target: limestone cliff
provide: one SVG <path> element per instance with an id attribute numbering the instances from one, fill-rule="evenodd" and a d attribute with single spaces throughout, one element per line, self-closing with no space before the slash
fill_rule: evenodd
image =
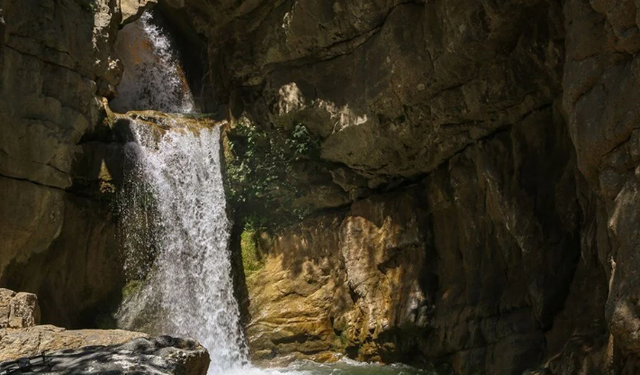
<path id="1" fill-rule="evenodd" d="M 326 351 L 340 351 L 357 358 L 391 360 L 425 360 L 448 364 L 456 373 L 519 374 L 526 370 L 558 374 L 636 373 L 638 313 L 636 280 L 638 237 L 637 204 L 637 80 L 635 54 L 640 47 L 636 3 L 629 1 L 418 1 L 318 2 L 314 1 L 212 2 L 188 0 L 182 10 L 193 26 L 208 37 L 211 76 L 216 80 L 217 100 L 228 105 L 238 124 L 229 134 L 232 161 L 285 153 L 287 183 L 270 190 L 245 189 L 237 205 L 239 216 L 266 215 L 255 202 L 270 201 L 265 222 L 273 228 L 257 235 L 259 268 L 248 277 L 249 338 L 259 358 L 289 354 L 322 357 Z M 318 155 L 296 155 L 296 135 L 303 126 L 309 133 L 308 150 L 318 143 Z M 239 176 L 252 183 L 269 177 L 269 164 L 257 163 L 253 172 Z M 282 217 L 300 214 L 312 217 L 294 226 Z"/>
<path id="2" fill-rule="evenodd" d="M 289 355 L 327 359 L 336 351 L 359 359 L 437 363 L 459 374 L 632 374 L 639 371 L 638 259 L 640 202 L 637 177 L 640 160 L 637 54 L 640 44 L 637 4 L 629 0 L 402 1 L 394 0 L 351 1 L 275 0 L 256 1 L 166 0 L 157 5 L 181 36 L 197 82 L 202 86 L 201 106 L 231 117 L 226 139 L 229 197 L 235 209 L 237 245 L 246 243 L 256 261 L 246 279 L 247 334 L 256 359 Z M 122 70 L 113 49 L 120 23 L 133 21 L 151 1 L 0 0 L 0 205 L 0 284 L 38 293 L 44 306 L 43 319 L 67 326 L 91 325 L 101 310 L 118 301 L 123 280 L 112 210 L 105 200 L 118 189 L 120 147 L 103 125 L 103 98 L 114 99 Z M 253 223 L 253 236 L 240 240 L 241 225 Z"/>
<path id="3" fill-rule="evenodd" d="M 108 0 L 45 0 L 24 1 L 2 0 L 0 4 L 0 194 L 0 236 L 2 240 L 0 255 L 0 285 L 36 292 L 46 307 L 42 320 L 69 327 L 95 325 L 96 316 L 117 304 L 122 282 L 112 210 L 108 201 L 115 191 L 112 181 L 118 174 L 119 147 L 97 131 L 105 116 L 102 97 L 113 95 L 121 73 L 121 67 L 112 51 L 119 25 L 123 18 L 119 2 Z M 129 20 L 145 2 L 126 2 L 124 18 Z"/>

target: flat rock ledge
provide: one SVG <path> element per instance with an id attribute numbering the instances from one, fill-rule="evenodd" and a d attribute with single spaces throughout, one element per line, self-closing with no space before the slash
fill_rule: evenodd
<path id="1" fill-rule="evenodd" d="M 20 329 L 0 329 L 0 361 L 9 361 L 24 357 L 30 357 L 38 355 L 44 352 L 48 353 L 71 349 L 77 349 L 89 346 L 112 346 L 124 344 L 134 339 L 149 336 L 143 333 L 120 330 L 69 330 L 51 325 L 41 325 Z"/>
<path id="2" fill-rule="evenodd" d="M 206 375 L 210 360 L 208 353 L 203 347 L 194 340 L 161 336 L 153 338 L 140 337 L 121 345 L 99 346 L 89 346 L 77 349 L 71 349 L 44 354 L 44 356 L 30 357 L 27 364 L 16 361 L 8 361 L 0 363 L 0 374 L 23 373 L 19 371 L 20 366 L 29 366 L 27 373 L 66 374 L 107 374 L 111 375 L 128 374 L 147 374 Z"/>
<path id="3" fill-rule="evenodd" d="M 39 308 L 36 295 L 28 293 L 18 293 L 5 289 L 0 289 L 0 351 L 0 374 L 40 373 L 53 374 L 141 374 L 206 375 L 210 360 L 207 350 L 194 340 L 177 338 L 168 336 L 150 337 L 144 333 L 121 330 L 99 330 L 95 329 L 69 330 L 51 325 L 36 325 L 39 321 Z"/>

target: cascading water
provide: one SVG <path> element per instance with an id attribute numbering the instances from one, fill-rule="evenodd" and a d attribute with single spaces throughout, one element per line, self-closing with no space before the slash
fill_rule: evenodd
<path id="1" fill-rule="evenodd" d="M 184 72 L 179 62 L 175 51 L 169 38 L 158 25 L 152 13 L 146 11 L 138 21 L 127 25 L 119 32 L 115 47 L 124 67 L 122 79 L 118 87 L 118 97 L 109 103 L 111 108 L 119 112 L 125 112 L 131 110 L 152 109 L 165 112 L 184 113 L 189 113 L 195 110 L 194 100 Z"/>
<path id="2" fill-rule="evenodd" d="M 121 200 L 121 221 L 126 259 L 125 264 L 127 275 L 137 279 L 146 278 L 142 287 L 124 301 L 117 315 L 120 327 L 148 330 L 154 333 L 193 337 L 209 350 L 211 358 L 210 374 L 220 374 L 245 365 L 248 357 L 240 325 L 239 310 L 234 296 L 229 248 L 230 224 L 226 216 L 226 206 L 220 166 L 220 132 L 218 127 L 190 128 L 183 124 L 180 117 L 159 117 L 163 130 L 132 118 L 130 122 L 131 141 L 124 146 L 128 169 Z M 175 56 L 169 39 L 155 23 L 151 14 L 147 12 L 138 22 L 128 25 L 120 36 L 117 49 L 125 64 L 124 78 L 119 88 L 119 98 L 110 103 L 115 110 L 146 109 L 185 113 L 192 112 L 195 106 L 179 63 Z"/>
<path id="3" fill-rule="evenodd" d="M 158 333 L 197 338 L 208 350 L 212 359 L 210 373 L 219 374 L 247 363 L 247 355 L 240 326 L 238 306 L 233 294 L 233 282 L 230 274 L 231 266 L 228 244 L 230 225 L 225 213 L 225 200 L 219 158 L 219 128 L 204 128 L 195 133 L 176 124 L 157 141 L 148 124 L 132 122 L 131 130 L 136 140 L 125 145 L 127 158 L 133 162 L 131 185 L 123 193 L 130 198 L 152 196 L 151 210 L 153 233 L 151 242 L 158 252 L 149 279 L 136 296 L 126 302 L 119 317 L 122 325 L 131 324 L 148 310 L 156 313 L 151 324 Z"/>

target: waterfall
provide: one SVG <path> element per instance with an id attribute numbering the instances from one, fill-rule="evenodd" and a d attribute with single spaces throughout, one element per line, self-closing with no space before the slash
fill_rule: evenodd
<path id="1" fill-rule="evenodd" d="M 209 350 L 211 357 L 210 374 L 220 374 L 247 364 L 247 354 L 241 329 L 238 306 L 234 297 L 229 246 L 230 224 L 226 216 L 226 204 L 222 181 L 220 159 L 220 128 L 204 128 L 198 131 L 188 130 L 178 121 L 171 121 L 170 128 L 158 140 L 153 128 L 147 124 L 131 121 L 131 132 L 135 140 L 126 144 L 125 151 L 131 167 L 123 193 L 126 200 L 122 217 L 125 230 L 141 225 L 135 221 L 141 215 L 132 215 L 142 198 L 146 214 L 150 219 L 147 226 L 149 238 L 147 245 L 155 249 L 156 258 L 148 279 L 140 291 L 126 300 L 118 315 L 120 326 L 135 329 L 142 325 L 156 333 L 193 337 Z"/>
<path id="2" fill-rule="evenodd" d="M 183 69 L 180 64 L 170 39 L 163 31 L 151 12 L 145 12 L 138 21 L 127 25 L 118 34 L 115 49 L 124 66 L 124 70 L 121 81 L 118 87 L 118 97 L 110 102 L 111 109 L 123 113 L 130 110 L 152 109 L 165 112 L 178 113 L 192 113 L 195 109 L 194 100 Z"/>
<path id="3" fill-rule="evenodd" d="M 130 280 L 137 280 L 138 286 L 124 300 L 116 316 L 120 327 L 141 330 L 156 334 L 194 337 L 208 350 L 211 357 L 210 374 L 219 374 L 241 368 L 248 363 L 248 355 L 240 323 L 239 309 L 234 294 L 229 246 L 230 224 L 227 218 L 220 162 L 220 131 L 218 127 L 192 126 L 198 120 L 159 114 L 150 122 L 131 117 L 129 123 L 130 142 L 125 145 L 125 179 L 119 201 L 121 235 L 125 258 L 125 272 Z M 116 48 L 125 68 L 122 81 L 118 88 L 119 96 L 109 104 L 114 110 L 122 112 L 134 109 L 151 109 L 167 112 L 189 113 L 194 111 L 194 102 L 179 61 L 169 39 L 151 13 L 147 12 L 138 21 L 128 25 L 119 33 Z"/>

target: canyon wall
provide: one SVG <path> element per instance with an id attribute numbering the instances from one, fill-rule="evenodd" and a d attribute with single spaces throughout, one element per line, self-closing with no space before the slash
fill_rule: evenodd
<path id="1" fill-rule="evenodd" d="M 640 47 L 636 3 L 629 1 L 368 1 L 289 1 L 212 3 L 186 0 L 184 13 L 209 41 L 210 70 L 219 103 L 227 103 L 239 126 L 229 131 L 229 163 L 285 153 L 287 183 L 271 189 L 241 189 L 242 181 L 281 180 L 283 173 L 262 162 L 232 186 L 241 193 L 235 210 L 239 222 L 248 222 L 255 234 L 257 266 L 247 278 L 250 345 L 259 360 L 283 356 L 325 358 L 335 350 L 363 360 L 435 361 L 460 373 L 508 374 L 535 373 L 570 374 L 636 373 L 638 309 L 636 279 L 638 238 L 637 211 L 637 75 L 634 55 Z M 317 155 L 298 156 L 300 126 L 308 130 L 306 149 L 317 147 Z M 286 138 L 285 147 L 260 138 Z"/>
<path id="2" fill-rule="evenodd" d="M 23 1 L 3 0 L 0 4 L 0 199 L 0 284 L 15 289 L 37 293 L 45 307 L 42 321 L 70 327 L 96 326 L 96 316 L 113 308 L 118 302 L 122 281 L 113 208 L 110 204 L 115 192 L 113 181 L 119 174 L 120 147 L 104 134 L 104 120 L 103 97 L 112 97 L 121 73 L 121 65 L 114 56 L 112 48 L 121 21 L 130 21 L 147 2 L 129 1 L 121 12 L 120 1 L 46 0 Z"/>
<path id="3" fill-rule="evenodd" d="M 247 316 L 246 332 L 255 360 L 305 356 L 325 361 L 338 352 L 357 359 L 436 364 L 460 374 L 633 374 L 640 371 L 638 260 L 640 202 L 636 169 L 640 162 L 638 123 L 638 69 L 635 56 L 640 44 L 636 3 L 630 0 L 405 1 L 389 0 L 319 2 L 310 0 L 231 1 L 173 0 L 159 2 L 158 8 L 187 42 L 182 48 L 204 48 L 202 87 L 213 88 L 200 106 L 229 114 L 231 124 L 224 139 L 230 204 L 235 212 L 237 253 L 256 257 L 256 266 L 238 284 Z M 89 326 L 119 303 L 123 280 L 114 207 L 122 165 L 121 147 L 111 132 L 106 101 L 115 98 L 122 68 L 113 49 L 120 25 L 132 21 L 153 2 L 100 0 L 0 0 L 0 239 L 0 286 L 37 293 L 43 306 L 43 321 L 70 327 Z M 243 225 L 253 234 L 240 240 Z"/>

